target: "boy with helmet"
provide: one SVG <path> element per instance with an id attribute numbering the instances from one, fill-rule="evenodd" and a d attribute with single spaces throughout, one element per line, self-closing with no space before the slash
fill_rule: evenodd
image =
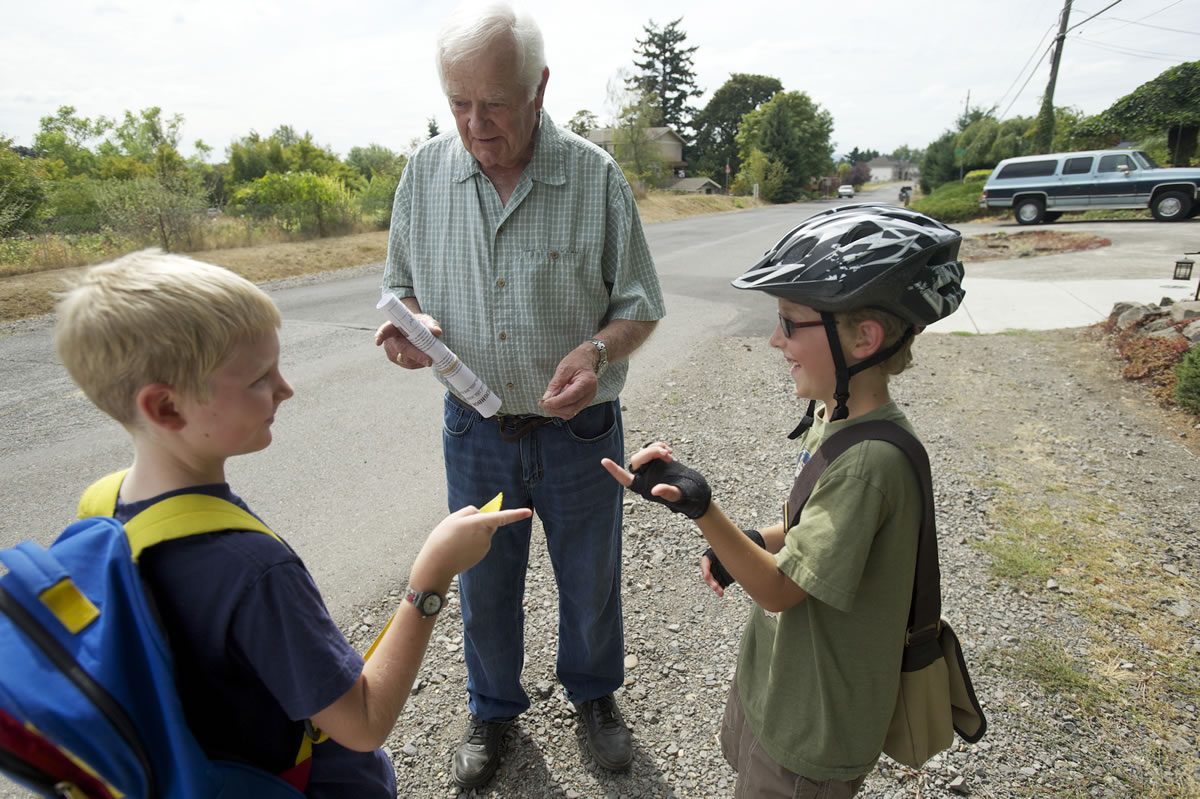
<path id="1" fill-rule="evenodd" d="M 633 474 L 609 460 L 603 465 L 622 485 L 695 520 L 711 547 L 701 559 L 703 579 L 719 594 L 736 579 L 756 603 L 742 639 L 737 672 L 729 693 L 721 734 L 723 753 L 738 775 L 735 797 L 797 796 L 850 797 L 857 792 L 879 756 L 895 706 L 911 596 L 923 497 L 907 455 L 887 441 L 865 440 L 850 447 L 824 470 L 793 527 L 777 524 L 760 532 L 739 530 L 718 507 L 703 476 L 674 460 L 669 445 L 652 443 L 632 457 Z M 893 206 L 863 204 L 835 208 L 812 217 L 789 232 L 733 285 L 765 292 L 777 298 L 780 323 L 769 343 L 783 353 L 799 397 L 810 399 L 807 415 L 790 437 L 800 437 L 799 470 L 823 441 L 846 426 L 883 419 L 914 431 L 889 393 L 888 378 L 911 365 L 911 339 L 923 328 L 955 311 L 963 299 L 959 233 L 922 214 Z"/>

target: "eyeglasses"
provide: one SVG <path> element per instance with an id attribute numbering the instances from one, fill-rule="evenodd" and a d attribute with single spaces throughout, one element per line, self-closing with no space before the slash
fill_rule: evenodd
<path id="1" fill-rule="evenodd" d="M 804 322 L 797 322 L 786 318 L 779 312 L 779 322 L 786 338 L 790 338 L 794 329 L 819 326 L 824 326 L 824 320 L 816 320 Z"/>

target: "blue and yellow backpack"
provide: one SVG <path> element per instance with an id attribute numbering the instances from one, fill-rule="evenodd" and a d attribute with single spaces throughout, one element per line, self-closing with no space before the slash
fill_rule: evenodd
<path id="1" fill-rule="evenodd" d="M 153 505 L 123 525 L 111 518 L 124 472 L 113 473 L 90 486 L 79 503 L 80 521 L 70 524 L 48 549 L 28 541 L 0 552 L 8 573 L 0 577 L 0 770 L 19 783 L 46 796 L 113 799 L 124 797 L 249 797 L 277 799 L 301 797 L 307 783 L 315 732 L 302 737 L 295 767 L 278 776 L 241 763 L 208 759 L 188 727 L 175 685 L 171 653 L 139 577 L 137 561 L 142 551 L 163 541 L 221 530 L 250 530 L 275 535 L 253 515 L 225 500 L 201 494 L 176 495 Z"/>

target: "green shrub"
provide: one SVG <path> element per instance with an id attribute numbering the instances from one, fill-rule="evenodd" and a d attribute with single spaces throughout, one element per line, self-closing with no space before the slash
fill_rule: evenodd
<path id="1" fill-rule="evenodd" d="M 957 223 L 969 221 L 990 214 L 987 210 L 977 205 L 983 188 L 981 183 L 958 183 L 952 182 L 941 185 L 930 194 L 913 202 L 911 207 L 915 210 L 933 217 L 944 223 Z"/>
<path id="2" fill-rule="evenodd" d="M 1176 380 L 1175 399 L 1178 406 L 1200 416 L 1200 345 L 1193 345 L 1185 354 L 1175 369 Z"/>
<path id="3" fill-rule="evenodd" d="M 290 172 L 286 173 L 269 173 L 240 188 L 234 195 L 228 208 L 231 213 L 262 219 L 273 217 L 285 231 L 323 237 L 349 232 L 358 223 L 361 213 L 356 199 L 337 178 L 308 172 Z"/>
<path id="4" fill-rule="evenodd" d="M 984 183 L 991 174 L 993 170 L 991 169 L 978 169 L 967 172 L 963 179 L 963 183 Z"/>
<path id="5" fill-rule="evenodd" d="M 363 214 L 374 222 L 380 230 L 390 227 L 395 192 L 398 184 L 398 177 L 385 174 L 376 174 L 371 177 L 367 186 L 359 196 L 359 201 Z"/>

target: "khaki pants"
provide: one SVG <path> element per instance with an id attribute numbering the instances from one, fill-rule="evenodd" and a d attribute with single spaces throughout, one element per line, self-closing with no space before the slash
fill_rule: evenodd
<path id="1" fill-rule="evenodd" d="M 768 755 L 747 723 L 737 687 L 736 674 L 729 691 L 720 737 L 720 741 L 725 759 L 738 774 L 733 799 L 851 799 L 863 785 L 866 775 L 851 781 L 827 780 L 818 782 L 799 775 L 778 764 Z"/>

